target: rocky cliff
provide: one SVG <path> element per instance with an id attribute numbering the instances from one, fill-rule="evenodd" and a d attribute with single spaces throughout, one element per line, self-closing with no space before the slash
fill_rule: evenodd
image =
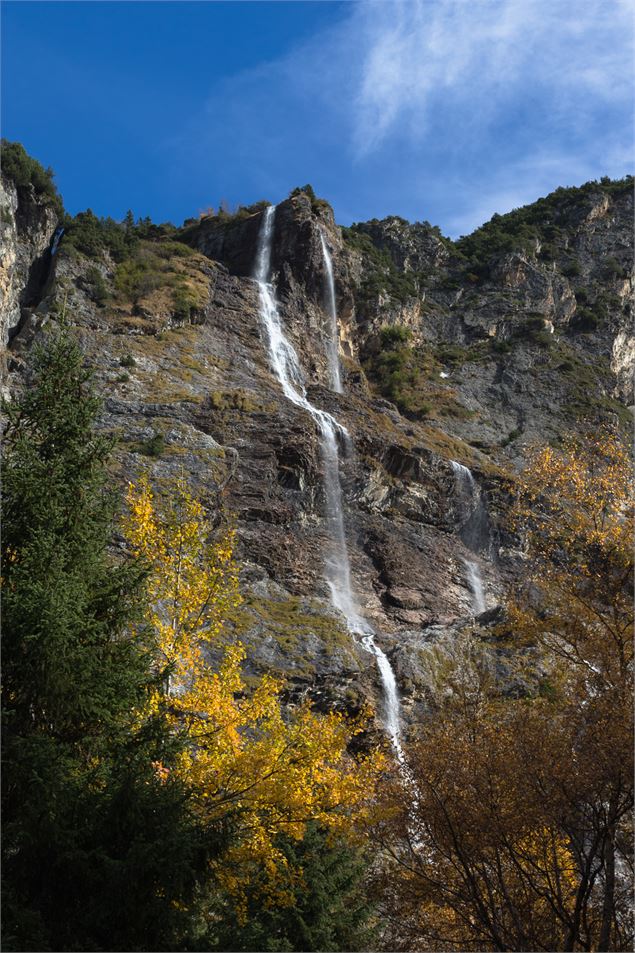
<path id="1" fill-rule="evenodd" d="M 271 264 L 284 326 L 299 355 L 312 404 L 336 415 L 352 438 L 340 461 L 347 537 L 356 594 L 397 674 L 406 719 L 414 724 L 424 713 L 438 658 L 473 621 L 479 606 L 469 565 L 481 573 L 486 611 L 477 620 L 484 632 L 522 567 L 522 553 L 505 523 L 510 487 L 529 444 L 553 442 L 590 422 L 627 426 L 632 395 L 632 182 L 604 182 L 558 192 L 533 206 L 500 218 L 453 244 L 430 225 L 391 218 L 339 229 L 328 204 L 302 189 L 277 206 Z M 89 242 L 77 223 L 69 228 L 53 259 L 47 251 L 56 222 L 33 201 L 21 207 L 10 181 L 3 182 L 3 327 L 9 329 L 10 387 L 18 387 L 31 334 L 63 311 L 76 328 L 105 400 L 101 426 L 118 437 L 117 479 L 124 481 L 147 468 L 158 485 L 185 470 L 201 498 L 235 515 L 246 603 L 230 623 L 249 648 L 251 667 L 284 672 L 294 698 L 307 693 L 321 703 L 353 710 L 367 697 L 381 705 L 375 662 L 350 636 L 331 604 L 323 568 L 328 534 L 318 436 L 312 416 L 286 399 L 271 369 L 253 273 L 262 207 L 190 221 L 183 229 L 129 228 L 129 243 Z M 327 289 L 322 237 L 332 253 L 344 393 L 329 389 Z M 465 483 L 456 462 L 470 468 L 475 482 Z"/>
<path id="2" fill-rule="evenodd" d="M 42 297 L 51 262 L 50 248 L 58 217 L 56 210 L 46 198 L 38 194 L 32 185 L 18 186 L 8 177 L 0 176 L 0 291 L 2 298 L 2 307 L 0 315 L 0 345 L 5 349 L 11 338 L 28 318 L 30 310 Z"/>

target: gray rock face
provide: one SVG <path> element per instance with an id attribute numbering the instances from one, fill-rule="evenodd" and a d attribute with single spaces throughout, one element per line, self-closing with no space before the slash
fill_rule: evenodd
<path id="1" fill-rule="evenodd" d="M 390 217 L 381 221 L 376 220 L 358 225 L 359 230 L 368 236 L 376 247 L 387 252 L 400 271 L 425 273 L 431 270 L 446 266 L 450 262 L 452 255 L 447 246 L 433 228 L 426 223 L 417 223 L 411 224 L 398 217 Z"/>
<path id="2" fill-rule="evenodd" d="M 10 338 L 18 329 L 23 318 L 23 310 L 37 302 L 48 274 L 50 263 L 49 249 L 58 218 L 49 203 L 37 196 L 31 186 L 17 189 L 12 181 L 0 175 L 0 292 L 2 303 L 0 314 L 0 347 L 6 348 Z"/>
<path id="3" fill-rule="evenodd" d="M 372 297 L 364 283 L 373 264 L 363 250 L 344 241 L 329 208 L 301 193 L 277 206 L 272 263 L 282 319 L 300 357 L 312 403 L 334 414 L 349 430 L 353 444 L 342 454 L 341 469 L 347 540 L 355 589 L 361 608 L 395 667 L 408 721 L 417 722 L 435 692 L 439 658 L 473 622 L 472 597 L 464 561 L 478 560 L 488 612 L 478 620 L 485 630 L 512 581 L 523 571 L 516 541 L 506 525 L 510 481 L 528 443 L 550 441 L 579 426 L 581 419 L 619 420 L 627 411 L 615 398 L 628 399 L 627 369 L 634 353 L 627 312 L 632 306 L 632 284 L 621 275 L 630 240 L 629 195 L 585 197 L 573 209 L 555 258 L 545 263 L 538 252 L 507 252 L 492 262 L 487 278 L 474 282 L 457 252 L 428 227 L 391 219 L 366 224 L 364 233 L 389 256 L 399 274 L 425 274 L 425 287 L 401 297 L 380 285 Z M 246 604 L 233 626 L 250 650 L 250 671 L 277 670 L 289 679 L 290 697 L 312 696 L 320 705 L 356 709 L 364 697 L 381 701 L 374 659 L 352 641 L 330 602 L 323 566 L 328 543 L 321 458 L 315 424 L 309 415 L 286 400 L 270 366 L 252 273 L 262 214 L 256 213 L 237 220 L 204 219 L 183 235 L 197 252 L 188 260 L 188 280 L 197 284 L 200 303 L 188 322 L 177 318 L 159 294 L 132 307 L 113 287 L 115 267 L 107 257 L 94 261 L 60 247 L 54 277 L 35 310 L 36 323 L 49 319 L 65 300 L 105 401 L 100 427 L 118 436 L 117 473 L 122 483 L 148 468 L 159 487 L 185 469 L 197 494 L 216 512 L 220 505 L 235 516 Z M 409 415 L 381 395 L 365 361 L 386 325 L 410 327 L 412 358 L 423 361 L 433 411 Z M 29 273 L 15 263 L 36 261 L 55 227 L 42 209 L 38 227 L 24 232 L 9 201 L 13 221 L 4 224 L 14 258 L 3 273 L 12 291 L 3 304 L 4 327 L 16 327 L 16 302 L 23 302 Z M 321 234 L 333 257 L 344 386 L 341 396 L 328 390 L 326 289 Z M 471 467 L 487 517 L 488 542 L 475 553 L 467 545 L 465 504 L 450 459 Z M 584 332 L 574 328 L 584 288 L 588 298 L 605 302 L 602 323 Z M 89 270 L 97 268 L 113 294 L 101 307 L 90 298 Z M 22 331 L 11 340 L 12 356 L 29 353 Z M 148 456 L 148 444 L 159 434 L 164 442 L 158 456 Z M 562 269 L 575 256 L 579 274 L 567 278 Z M 11 384 L 20 387 L 18 361 Z"/>

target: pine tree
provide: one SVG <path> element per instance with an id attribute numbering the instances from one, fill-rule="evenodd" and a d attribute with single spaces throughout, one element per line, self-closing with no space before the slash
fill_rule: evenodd
<path id="1" fill-rule="evenodd" d="M 20 397 L 6 406 L 7 425 L 4 437 L 2 575 L 3 607 L 3 876 L 5 880 L 2 948 L 22 950 L 175 949 L 188 916 L 187 906 L 205 866 L 210 837 L 197 829 L 181 783 L 164 774 L 177 742 L 155 719 L 137 719 L 152 689 L 151 646 L 127 635 L 138 608 L 143 572 L 138 563 L 112 557 L 114 500 L 105 490 L 110 442 L 93 430 L 98 407 L 80 349 L 65 329 L 36 351 L 31 379 Z"/>
<path id="2" fill-rule="evenodd" d="M 278 846 L 291 870 L 296 872 L 293 888 L 286 903 L 262 903 L 261 885 L 255 882 L 249 896 L 246 917 L 237 918 L 228 904 L 214 936 L 207 936 L 207 949 L 234 951 L 350 951 L 372 949 L 374 936 L 372 909 L 367 896 L 364 879 L 369 860 L 360 849 L 352 846 L 343 838 L 333 838 L 326 829 L 312 822 L 307 827 L 303 840 L 279 837 Z"/>

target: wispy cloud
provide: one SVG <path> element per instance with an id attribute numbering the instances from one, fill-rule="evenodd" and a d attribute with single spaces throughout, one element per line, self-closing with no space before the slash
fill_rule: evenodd
<path id="1" fill-rule="evenodd" d="M 496 0 L 364 0 L 348 6 L 335 24 L 283 56 L 223 81 L 211 91 L 205 111 L 192 117 L 169 149 L 175 160 L 175 177 L 188 179 L 192 189 L 205 178 L 217 201 L 221 195 L 239 201 L 278 196 L 293 186 L 310 180 L 334 205 L 341 221 L 395 213 L 412 218 L 429 218 L 453 235 L 468 231 L 496 211 L 503 212 L 563 184 L 575 184 L 602 174 L 622 175 L 628 170 L 633 146 L 630 121 L 632 113 L 633 0 Z"/>
<path id="2" fill-rule="evenodd" d="M 618 178 L 622 176 L 632 161 L 632 150 L 625 151 L 619 142 L 604 141 L 594 155 L 572 155 L 569 151 L 539 150 L 505 167 L 497 168 L 495 174 L 488 179 L 482 177 L 479 182 L 471 182 L 468 178 L 468 186 L 461 191 L 457 187 L 455 206 L 444 221 L 446 233 L 454 237 L 468 234 L 481 224 L 489 220 L 494 213 L 501 213 L 526 205 L 547 194 L 558 186 L 576 185 L 597 177 L 599 168 L 603 174 Z"/>
<path id="3" fill-rule="evenodd" d="M 606 103 L 630 97 L 632 74 L 633 4 L 622 0 L 587 0 L 581 5 L 563 0 L 446 0 L 398 0 L 392 3 L 362 3 L 357 9 L 354 26 L 364 50 L 361 85 L 355 103 L 353 138 L 356 153 L 361 157 L 377 149 L 389 135 L 404 124 L 410 134 L 420 137 L 432 120 L 436 126 L 443 113 L 462 114 L 463 124 L 451 131 L 460 139 L 496 121 L 515 102 L 521 107 L 533 96 L 562 120 L 576 126 L 587 113 Z"/>

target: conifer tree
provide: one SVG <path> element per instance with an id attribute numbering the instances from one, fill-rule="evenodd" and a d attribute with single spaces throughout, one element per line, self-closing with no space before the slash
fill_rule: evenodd
<path id="1" fill-rule="evenodd" d="M 156 769 L 157 763 L 168 764 L 176 741 L 150 719 L 140 726 L 136 717 L 152 688 L 151 646 L 128 636 L 127 629 L 136 612 L 143 575 L 138 563 L 112 558 L 113 500 L 105 490 L 109 441 L 93 430 L 98 407 L 80 349 L 64 329 L 35 352 L 32 374 L 21 396 L 5 406 L 7 422 L 4 436 L 2 574 L 3 612 L 3 872 L 4 881 L 3 949 L 25 950 L 176 949 L 191 893 L 205 864 L 206 840 L 186 808 L 184 787 Z"/>
<path id="2" fill-rule="evenodd" d="M 292 889 L 286 903 L 263 904 L 261 884 L 255 882 L 248 898 L 246 918 L 236 918 L 230 903 L 225 905 L 224 915 L 214 936 L 208 936 L 207 949 L 234 951 L 354 951 L 374 948 L 373 912 L 366 893 L 364 879 L 369 857 L 342 838 L 332 838 L 326 829 L 310 822 L 301 841 L 280 837 L 278 845 L 291 870 L 296 872 Z"/>

